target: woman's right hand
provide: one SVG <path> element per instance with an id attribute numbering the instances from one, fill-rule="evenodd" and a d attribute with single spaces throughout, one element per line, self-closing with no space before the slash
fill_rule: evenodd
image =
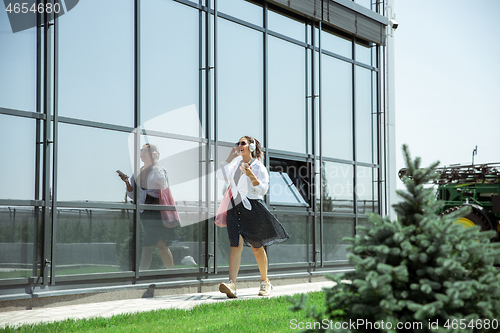
<path id="1" fill-rule="evenodd" d="M 233 159 L 239 155 L 239 148 L 238 146 L 234 146 L 231 151 L 226 160 L 226 162 L 230 163 Z"/>
<path id="2" fill-rule="evenodd" d="M 117 170 L 117 172 L 122 181 L 127 182 L 129 178 L 128 176 L 119 170 Z"/>

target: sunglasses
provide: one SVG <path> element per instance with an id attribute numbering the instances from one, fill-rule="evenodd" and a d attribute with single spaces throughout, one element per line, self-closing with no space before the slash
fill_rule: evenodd
<path id="1" fill-rule="evenodd" d="M 235 146 L 243 146 L 247 145 L 247 142 L 246 141 L 243 141 L 235 143 Z"/>

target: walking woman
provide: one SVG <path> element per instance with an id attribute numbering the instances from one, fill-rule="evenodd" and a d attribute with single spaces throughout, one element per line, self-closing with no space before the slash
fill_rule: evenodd
<path id="1" fill-rule="evenodd" d="M 229 281 L 220 284 L 219 290 L 230 298 L 237 298 L 236 281 L 240 266 L 242 250 L 244 245 L 251 247 L 255 256 L 261 277 L 259 296 L 269 296 L 272 286 L 267 276 L 268 261 L 264 246 L 270 245 L 276 242 L 284 242 L 290 237 L 280 223 L 270 212 L 262 199 L 269 187 L 269 174 L 262 162 L 264 154 L 261 149 L 261 145 L 255 138 L 248 136 L 243 136 L 233 149 L 226 160 L 217 172 L 217 178 L 230 182 L 231 204 L 227 212 L 227 230 L 231 247 L 229 261 Z"/>
<path id="2" fill-rule="evenodd" d="M 163 225 L 161 212 L 157 210 L 145 210 L 141 212 L 141 221 L 144 228 L 144 232 L 142 240 L 142 252 L 140 266 L 140 270 L 145 270 L 149 269 L 152 259 L 153 251 L 153 247 L 156 246 L 165 267 L 169 269 L 174 268 L 173 256 L 169 248 L 171 243 L 180 239 L 175 228 L 168 228 Z M 143 204 L 159 204 L 160 191 L 168 186 L 167 173 L 164 167 L 158 164 L 159 156 L 159 151 L 155 145 L 147 143 L 142 148 L 140 152 L 140 158 L 144 164 L 140 170 L 140 202 Z M 130 182 L 125 174 L 120 174 L 121 179 L 126 183 L 128 197 L 132 198 L 135 184 L 134 175 L 132 175 Z"/>

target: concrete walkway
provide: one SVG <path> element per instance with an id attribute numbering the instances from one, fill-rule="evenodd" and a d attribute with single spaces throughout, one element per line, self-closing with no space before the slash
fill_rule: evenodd
<path id="1" fill-rule="evenodd" d="M 173 295 L 148 298 L 133 299 L 65 306 L 5 312 L 0 312 L 0 328 L 7 326 L 13 327 L 25 324 L 60 321 L 68 319 L 80 319 L 98 317 L 109 317 L 120 314 L 149 311 L 159 309 L 168 309 L 172 308 L 185 309 L 189 309 L 199 304 L 216 302 L 231 301 L 226 295 L 219 292 L 208 292 L 179 295 Z M 323 287 L 329 287 L 333 285 L 332 281 L 317 282 L 287 285 L 275 286 L 271 294 L 271 297 L 296 294 L 322 290 Z M 248 299 L 257 298 L 258 288 L 249 288 L 245 289 L 238 289 L 238 299 Z"/>

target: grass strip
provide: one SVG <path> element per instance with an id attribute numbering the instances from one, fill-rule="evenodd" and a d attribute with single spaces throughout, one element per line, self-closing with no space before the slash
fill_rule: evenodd
<path id="1" fill-rule="evenodd" d="M 290 311 L 291 304 L 288 300 L 289 296 L 273 297 L 244 300 L 238 299 L 221 302 L 198 305 L 189 310 L 176 309 L 160 310 L 138 313 L 117 315 L 110 318 L 98 318 L 75 320 L 68 320 L 50 323 L 34 324 L 3 328 L 0 332 L 95 332 L 176 332 L 284 332 L 292 331 L 290 322 L 295 319 L 299 322 L 309 321 L 304 311 L 294 312 Z M 310 292 L 308 296 L 308 304 L 317 306 L 319 310 L 323 310 L 325 306 L 325 292 Z M 298 294 L 294 298 L 299 299 Z"/>

